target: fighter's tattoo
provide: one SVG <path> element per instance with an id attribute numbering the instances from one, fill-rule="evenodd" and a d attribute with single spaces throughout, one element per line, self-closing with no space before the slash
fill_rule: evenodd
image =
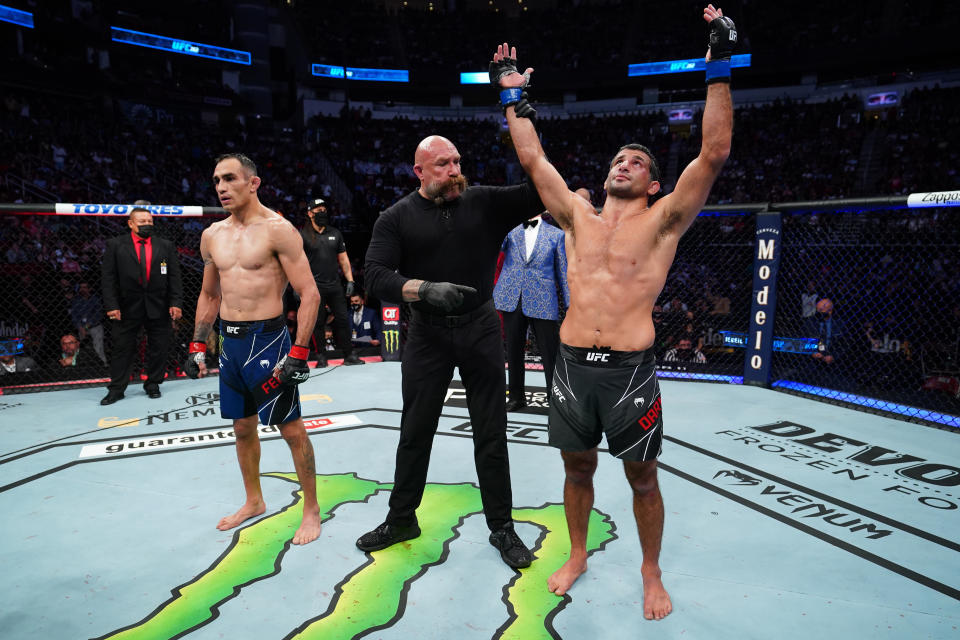
<path id="1" fill-rule="evenodd" d="M 205 342 L 212 329 L 212 323 L 206 322 L 198 322 L 195 327 L 195 333 L 194 331 L 193 341 L 203 341 Z"/>
<path id="2" fill-rule="evenodd" d="M 308 437 L 303 449 L 303 465 L 306 472 L 312 476 L 315 474 L 315 462 L 314 449 Z"/>

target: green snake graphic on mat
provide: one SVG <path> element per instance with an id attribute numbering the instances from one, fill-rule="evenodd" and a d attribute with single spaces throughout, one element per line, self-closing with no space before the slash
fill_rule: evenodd
<path id="1" fill-rule="evenodd" d="M 443 563 L 464 519 L 482 512 L 478 487 L 472 484 L 432 484 L 427 484 L 417 517 L 423 533 L 416 539 L 366 555 L 366 561 L 338 584 L 328 610 L 304 622 L 284 637 L 291 639 L 350 639 L 393 624 L 404 614 L 405 595 L 411 584 L 432 565 Z M 208 569 L 189 582 L 172 590 L 173 597 L 140 621 L 107 634 L 99 638 L 146 638 L 167 639 L 184 635 L 213 621 L 219 614 L 219 607 L 250 583 L 279 574 L 280 562 L 300 521 L 300 511 L 294 508 L 301 500 L 299 490 L 294 501 L 279 512 L 237 530 L 229 548 Z M 559 597 L 547 591 L 546 580 L 566 559 L 568 540 L 562 504 L 546 504 L 540 507 L 514 509 L 514 520 L 533 524 L 542 530 L 534 550 L 537 559 L 529 568 L 518 572 L 504 588 L 504 621 L 492 638 L 543 639 L 560 637 L 552 627 L 552 618 L 570 601 L 569 596 Z M 390 489 L 393 485 L 360 478 L 352 474 L 317 475 L 317 492 L 324 522 L 338 506 L 352 502 L 365 502 L 378 491 Z M 614 525 L 604 513 L 592 511 L 587 546 L 591 554 L 616 537 Z M 269 473 L 264 476 L 296 483 L 296 473 Z"/>

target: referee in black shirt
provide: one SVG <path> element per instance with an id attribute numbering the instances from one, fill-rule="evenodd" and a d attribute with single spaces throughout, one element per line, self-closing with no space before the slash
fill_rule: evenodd
<path id="1" fill-rule="evenodd" d="M 492 302 L 495 267 L 502 241 L 509 229 L 544 210 L 534 188 L 527 184 L 510 187 L 468 187 L 460 169 L 460 155 L 451 140 L 431 135 L 417 146 L 414 169 L 421 187 L 383 212 L 375 224 L 366 257 L 364 274 L 367 289 L 380 299 L 412 301 L 413 313 L 402 358 L 403 413 L 389 513 L 385 522 L 356 541 L 359 548 L 371 552 L 420 535 L 415 512 L 423 496 L 433 438 L 454 368 L 458 367 L 465 388 L 474 441 L 474 455 L 485 516 L 491 532 L 490 540 L 508 565 L 516 568 L 529 566 L 533 556 L 514 530 L 506 430 L 504 356 L 499 319 Z"/>
<path id="2" fill-rule="evenodd" d="M 327 323 L 326 304 L 334 315 L 333 330 L 335 342 L 344 355 L 343 364 L 348 365 L 361 365 L 365 363 L 353 352 L 346 299 L 353 294 L 355 289 L 351 266 L 341 232 L 330 226 L 325 201 L 318 197 L 309 202 L 307 214 L 309 219 L 301 231 L 305 253 L 321 297 L 314 335 L 319 356 L 317 367 L 326 367 L 325 340 L 325 330 Z M 345 292 L 341 284 L 338 268 L 342 269 L 347 281 Z"/>

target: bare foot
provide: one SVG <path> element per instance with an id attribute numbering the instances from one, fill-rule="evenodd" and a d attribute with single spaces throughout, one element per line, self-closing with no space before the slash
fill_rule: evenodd
<path id="1" fill-rule="evenodd" d="M 294 536 L 292 542 L 297 545 L 307 544 L 318 538 L 321 531 L 321 520 L 318 512 L 305 512 L 301 524 Z"/>
<path id="2" fill-rule="evenodd" d="M 260 515 L 264 513 L 266 509 L 263 501 L 251 504 L 249 503 L 245 504 L 235 513 L 220 520 L 217 526 L 217 530 L 225 531 L 233 528 L 245 521 L 249 519 Z"/>
<path id="3" fill-rule="evenodd" d="M 575 560 L 571 558 L 566 561 L 562 567 L 552 574 L 548 581 L 548 587 L 551 592 L 559 596 L 564 596 L 577 579 L 581 575 L 587 570 L 587 565 L 586 560 Z"/>
<path id="4" fill-rule="evenodd" d="M 661 572 L 658 568 L 655 572 L 649 572 L 641 571 L 643 580 L 644 592 L 644 617 L 648 620 L 660 620 L 667 616 L 672 610 L 672 604 L 669 596 L 663 585 L 661 578 Z"/>

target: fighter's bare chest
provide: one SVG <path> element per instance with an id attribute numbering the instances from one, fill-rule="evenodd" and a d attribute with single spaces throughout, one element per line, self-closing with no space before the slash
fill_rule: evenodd
<path id="1" fill-rule="evenodd" d="M 249 229 L 243 230 L 234 230 L 230 229 L 217 235 L 211 249 L 212 258 L 219 271 L 223 272 L 233 269 L 258 270 L 276 263 L 276 255 L 271 246 L 268 238 L 251 233 Z"/>
<path id="2" fill-rule="evenodd" d="M 628 268 L 641 265 L 653 257 L 658 247 L 656 230 L 644 224 L 611 224 L 599 219 L 577 229 L 573 249 L 577 260 L 601 268 L 605 267 Z"/>

